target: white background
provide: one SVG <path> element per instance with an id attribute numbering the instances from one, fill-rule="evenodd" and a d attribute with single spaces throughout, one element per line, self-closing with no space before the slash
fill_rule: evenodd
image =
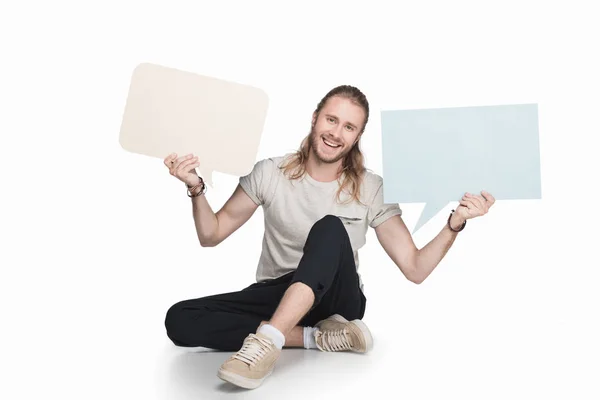
<path id="1" fill-rule="evenodd" d="M 322 398 L 327 395 L 355 398 L 369 396 L 414 399 L 599 398 L 598 245 L 598 115 L 600 84 L 597 54 L 598 16 L 589 2 L 469 2 L 246 2 L 63 2 L 4 2 L 0 14 L 2 56 L 0 80 L 1 259 L 0 398 L 210 399 L 222 397 L 267 398 Z M 499 201 L 486 216 L 470 221 L 438 268 L 421 286 L 408 282 L 386 256 L 371 230 L 360 258 L 368 305 L 365 320 L 376 338 L 373 352 L 365 356 L 298 350 L 285 352 L 273 375 L 258 391 L 234 391 L 215 376 L 227 353 L 177 353 L 164 334 L 164 312 L 179 300 L 239 289 L 253 281 L 263 231 L 262 209 L 243 227 L 217 248 L 200 248 L 194 232 L 190 201 L 181 182 L 169 175 L 161 160 L 125 152 L 117 141 L 132 70 L 141 62 L 150 62 L 260 87 L 270 95 L 270 107 L 258 159 L 296 149 L 309 128 L 311 114 L 321 96 L 338 84 L 355 84 L 367 94 L 372 108 L 371 120 L 362 142 L 369 168 L 381 174 L 380 109 L 539 103 L 543 200 Z M 238 177 L 216 173 L 207 198 L 216 212 L 235 188 Z M 453 203 L 413 237 L 420 248 L 438 234 Z M 424 204 L 401 204 L 409 228 L 414 225 Z"/>

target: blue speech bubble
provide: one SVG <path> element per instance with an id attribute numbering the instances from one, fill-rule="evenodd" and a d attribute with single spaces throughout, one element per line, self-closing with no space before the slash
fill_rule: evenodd
<path id="1" fill-rule="evenodd" d="M 382 145 L 384 192 L 384 203 L 427 203 L 413 231 L 417 231 L 449 203 L 459 201 L 465 193 L 480 194 L 481 190 L 489 191 L 497 200 L 541 199 L 541 179 L 537 104 L 519 104 L 515 105 L 486 106 L 411 110 L 387 110 L 381 112 Z"/>

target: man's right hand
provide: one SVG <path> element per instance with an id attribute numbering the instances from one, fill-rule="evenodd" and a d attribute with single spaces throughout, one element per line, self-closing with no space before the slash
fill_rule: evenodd
<path id="1" fill-rule="evenodd" d="M 189 154 L 178 158 L 176 153 L 172 153 L 164 159 L 164 163 L 169 169 L 170 174 L 174 176 L 189 186 L 194 186 L 200 184 L 200 178 L 195 170 L 200 164 L 197 156 L 193 156 L 193 154 Z"/>

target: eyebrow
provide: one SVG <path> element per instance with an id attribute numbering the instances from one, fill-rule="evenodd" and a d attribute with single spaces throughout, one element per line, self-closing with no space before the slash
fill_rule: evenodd
<path id="1" fill-rule="evenodd" d="M 336 116 L 331 114 L 326 113 L 325 116 L 327 117 L 331 117 L 337 119 L 335 120 L 339 120 L 340 119 Z M 352 126 L 353 128 L 357 129 L 357 126 L 354 124 L 350 122 L 347 122 L 347 124 Z"/>

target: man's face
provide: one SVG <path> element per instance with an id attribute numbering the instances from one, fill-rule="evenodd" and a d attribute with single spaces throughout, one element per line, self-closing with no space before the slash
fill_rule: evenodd
<path id="1" fill-rule="evenodd" d="M 313 119 L 313 126 L 310 137 L 313 153 L 319 161 L 326 163 L 334 163 L 344 158 L 351 150 L 363 126 L 366 116 L 364 110 L 347 98 L 335 96 L 328 100 L 321 110 L 317 119 Z"/>

